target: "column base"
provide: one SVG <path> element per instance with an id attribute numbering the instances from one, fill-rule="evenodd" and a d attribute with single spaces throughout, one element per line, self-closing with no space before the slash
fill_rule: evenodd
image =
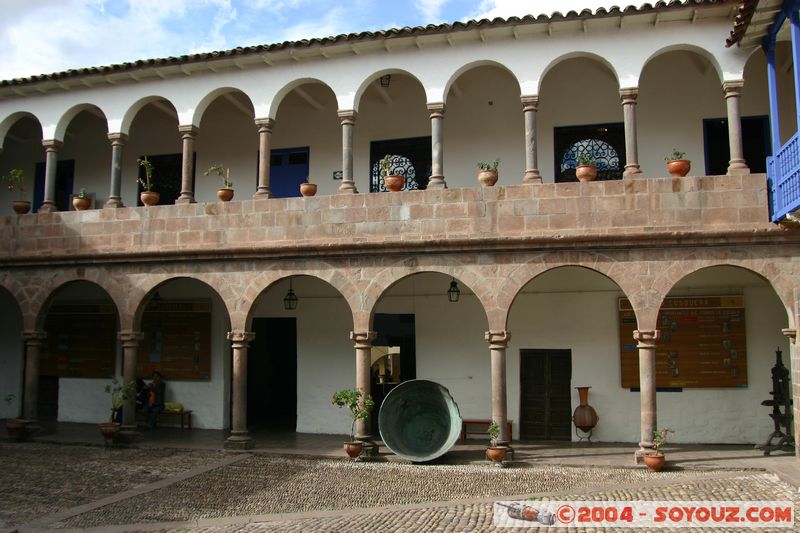
<path id="1" fill-rule="evenodd" d="M 354 194 L 359 193 L 353 181 L 344 181 L 339 187 L 336 194 Z"/>
<path id="2" fill-rule="evenodd" d="M 746 175 L 751 173 L 751 171 L 744 160 L 740 159 L 741 160 L 733 160 L 729 161 L 729 165 L 727 169 L 727 175 Z"/>
<path id="3" fill-rule="evenodd" d="M 271 192 L 269 189 L 259 189 L 254 193 L 253 198 L 256 199 L 268 199 L 272 197 Z"/>
<path id="4" fill-rule="evenodd" d="M 130 426 L 122 425 L 120 431 L 117 438 L 117 442 L 124 445 L 131 444 L 142 440 L 142 435 L 137 429 L 136 425 Z"/>
<path id="5" fill-rule="evenodd" d="M 176 199 L 175 204 L 191 204 L 196 203 L 196 201 L 194 197 L 190 195 L 186 195 L 182 193 L 180 197 Z"/>
<path id="6" fill-rule="evenodd" d="M 125 207 L 121 198 L 112 196 L 113 197 L 109 197 L 103 207 L 106 208 L 120 208 Z"/>
<path id="7" fill-rule="evenodd" d="M 237 449 L 242 450 L 251 449 L 253 446 L 253 442 L 247 432 L 232 432 L 230 436 L 225 440 L 224 447 L 227 449 Z"/>
<path id="8" fill-rule="evenodd" d="M 523 184 L 539 184 L 543 183 L 542 178 L 538 169 L 531 169 L 526 171 L 523 177 Z"/>
<path id="9" fill-rule="evenodd" d="M 374 441 L 372 435 L 368 435 L 364 436 L 356 436 L 355 440 L 363 443 L 363 450 L 361 456 L 363 457 L 374 458 L 379 455 L 379 447 Z"/>
<path id="10" fill-rule="evenodd" d="M 644 176 L 641 170 L 639 164 L 635 165 L 630 165 L 625 167 L 623 174 L 623 178 L 639 178 Z"/>
<path id="11" fill-rule="evenodd" d="M 50 201 L 45 201 L 42 205 L 38 210 L 37 212 L 44 213 L 50 213 L 57 212 L 59 211 L 54 202 Z"/>
<path id="12" fill-rule="evenodd" d="M 643 456 L 654 451 L 653 444 L 650 442 L 639 442 L 639 449 L 634 452 L 634 464 L 642 464 L 643 460 Z"/>
<path id="13" fill-rule="evenodd" d="M 443 176 L 431 176 L 427 185 L 426 189 L 447 189 L 447 185 Z"/>

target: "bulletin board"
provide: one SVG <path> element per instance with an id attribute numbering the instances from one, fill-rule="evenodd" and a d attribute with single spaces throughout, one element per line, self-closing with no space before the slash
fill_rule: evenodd
<path id="1" fill-rule="evenodd" d="M 210 380 L 211 346 L 211 300 L 161 300 L 150 302 L 142 317 L 142 330 L 144 337 L 139 345 L 137 361 L 137 377 L 149 378 L 154 371 L 160 372 L 166 380 L 189 380 L 206 381 Z"/>
<path id="2" fill-rule="evenodd" d="M 726 388 L 747 386 L 747 362 L 745 312 L 742 296 L 693 296 L 668 298 L 663 303 L 658 316 L 658 325 L 661 335 L 656 347 L 656 387 L 661 388 Z M 621 354 L 621 381 L 624 388 L 639 388 L 638 349 L 632 333 L 637 329 L 635 316 L 628 299 L 619 298 L 619 323 Z"/>
<path id="3" fill-rule="evenodd" d="M 109 378 L 114 375 L 117 344 L 117 317 L 115 305 L 108 303 L 95 303 L 79 302 L 54 304 L 48 310 L 44 328 L 47 336 L 41 347 L 39 372 L 42 376 L 88 378 Z"/>

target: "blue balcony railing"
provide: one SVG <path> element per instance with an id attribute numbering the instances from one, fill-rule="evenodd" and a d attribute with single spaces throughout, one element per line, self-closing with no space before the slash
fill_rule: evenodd
<path id="1" fill-rule="evenodd" d="M 776 155 L 767 159 L 767 171 L 769 183 L 771 220 L 777 222 L 783 219 L 788 214 L 800 209 L 800 137 L 797 131 L 786 144 L 782 146 Z"/>

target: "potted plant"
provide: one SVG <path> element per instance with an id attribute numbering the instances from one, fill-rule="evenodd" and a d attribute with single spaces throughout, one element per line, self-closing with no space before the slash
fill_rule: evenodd
<path id="1" fill-rule="evenodd" d="M 90 207 L 91 203 L 91 198 L 87 194 L 85 188 L 82 188 L 77 194 L 73 195 L 72 202 L 74 209 L 79 211 L 86 210 Z"/>
<path id="2" fill-rule="evenodd" d="M 315 196 L 317 192 L 317 185 L 313 183 L 309 182 L 309 178 L 307 176 L 300 185 L 300 192 L 303 197 Z"/>
<path id="3" fill-rule="evenodd" d="M 29 212 L 31 208 L 31 202 L 24 199 L 24 191 L 25 193 L 24 182 L 25 179 L 23 169 L 15 168 L 10 170 L 8 174 L 0 177 L 0 182 L 7 183 L 7 189 L 10 191 L 19 190 L 19 200 L 12 200 L 12 207 L 16 214 L 25 214 Z"/>
<path id="4" fill-rule="evenodd" d="M 350 435 L 350 441 L 344 443 L 344 448 L 349 457 L 355 459 L 363 452 L 363 442 L 354 440 L 355 426 L 357 420 L 365 420 L 369 415 L 370 410 L 374 406 L 374 402 L 368 394 L 364 395 L 359 389 L 342 389 L 335 393 L 332 398 L 332 404 L 349 409 L 352 417 L 352 421 Z"/>
<path id="5" fill-rule="evenodd" d="M 500 434 L 500 430 L 499 426 L 495 420 L 492 421 L 487 430 L 487 432 L 490 438 L 490 445 L 487 449 L 486 453 L 487 457 L 497 466 L 501 466 L 505 458 L 507 451 L 507 447 L 503 446 L 497 446 L 497 441 Z"/>
<path id="6" fill-rule="evenodd" d="M 138 164 L 144 169 L 145 175 L 145 181 L 138 177 L 137 180 L 143 190 L 140 194 L 140 198 L 143 204 L 147 206 L 156 205 L 160 199 L 160 194 L 152 190 L 153 184 L 152 180 L 154 167 L 146 156 L 137 160 Z"/>
<path id="7" fill-rule="evenodd" d="M 480 183 L 484 186 L 494 186 L 498 179 L 498 170 L 500 159 L 496 158 L 493 162 L 489 163 L 482 161 L 478 162 L 479 171 L 477 178 Z"/>
<path id="8" fill-rule="evenodd" d="M 107 444 L 116 440 L 119 434 L 120 428 L 120 423 L 115 421 L 115 419 L 123 406 L 124 402 L 135 392 L 135 382 L 121 383 L 114 377 L 110 384 L 106 385 L 105 392 L 111 394 L 111 414 L 108 422 L 103 422 L 99 423 L 99 429 Z"/>
<path id="9" fill-rule="evenodd" d="M 577 165 L 575 170 L 577 179 L 581 182 L 594 181 L 597 175 L 596 161 L 591 156 L 584 154 L 578 156 L 577 161 Z"/>
<path id="10" fill-rule="evenodd" d="M 227 202 L 231 200 L 234 196 L 234 189 L 232 188 L 233 184 L 230 180 L 230 169 L 219 165 L 213 165 L 206 170 L 205 175 L 216 174 L 222 179 L 222 187 L 217 190 L 217 196 L 220 201 Z"/>
<path id="11" fill-rule="evenodd" d="M 691 161 L 686 159 L 685 158 L 685 152 L 678 151 L 677 149 L 673 149 L 672 153 L 665 157 L 666 165 L 669 174 L 674 177 L 685 177 L 691 169 Z"/>
<path id="12" fill-rule="evenodd" d="M 394 192 L 401 191 L 405 184 L 405 179 L 403 176 L 391 174 L 391 161 L 392 155 L 387 155 L 380 161 L 381 175 L 383 176 L 384 184 L 387 190 Z"/>
<path id="13" fill-rule="evenodd" d="M 23 418 L 15 417 L 6 420 L 6 427 L 9 438 L 14 441 L 25 441 L 30 435 L 29 427 L 32 421 Z M 16 397 L 14 394 L 10 393 L 4 396 L 4 400 L 9 408 Z"/>
<path id="14" fill-rule="evenodd" d="M 660 448 L 666 444 L 670 435 L 674 435 L 674 431 L 669 428 L 662 428 L 664 429 L 654 431 L 653 438 L 653 451 L 644 454 L 644 461 L 650 471 L 658 472 L 662 469 L 666 462 L 664 453 L 660 451 Z"/>

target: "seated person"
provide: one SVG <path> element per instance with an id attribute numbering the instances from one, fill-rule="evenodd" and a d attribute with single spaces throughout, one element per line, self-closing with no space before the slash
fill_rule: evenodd
<path id="1" fill-rule="evenodd" d="M 165 394 L 165 384 L 162 380 L 162 376 L 158 371 L 154 371 L 152 375 L 152 380 L 148 387 L 148 402 L 145 410 L 147 417 L 147 427 L 152 429 L 156 427 L 157 418 L 159 413 L 164 410 Z"/>

